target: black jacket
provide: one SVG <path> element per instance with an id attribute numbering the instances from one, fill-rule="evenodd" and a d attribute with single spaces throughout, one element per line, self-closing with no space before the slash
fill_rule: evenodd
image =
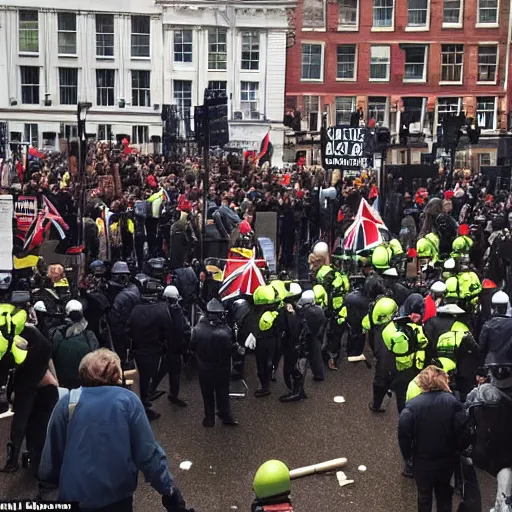
<path id="1" fill-rule="evenodd" d="M 127 337 L 129 330 L 129 324 L 130 316 L 134 307 L 141 302 L 141 294 L 139 289 L 136 284 L 131 284 L 118 293 L 113 302 L 110 314 L 110 321 L 111 333 L 113 337 Z"/>
<path id="2" fill-rule="evenodd" d="M 231 328 L 223 323 L 212 323 L 204 315 L 192 331 L 192 342 L 197 348 L 197 353 L 198 367 L 199 371 L 215 373 L 225 371 L 229 374 L 231 370 L 231 358 L 233 337 Z"/>
<path id="3" fill-rule="evenodd" d="M 480 334 L 479 343 L 480 352 L 482 360 L 487 364 L 512 364 L 512 318 L 508 317 L 496 316 L 485 323 Z"/>
<path id="4" fill-rule="evenodd" d="M 129 326 L 130 324 L 130 334 L 132 342 L 132 349 L 135 354 L 161 354 L 163 350 L 164 346 L 172 346 L 172 339 L 173 323 L 167 302 L 144 301 L 136 305 L 131 312 Z"/>
<path id="5" fill-rule="evenodd" d="M 404 459 L 408 460 L 412 457 L 414 470 L 435 470 L 453 466 L 460 452 L 465 425 L 463 406 L 451 393 L 440 391 L 423 393 L 409 401 L 400 415 L 398 433 L 400 449 Z"/>

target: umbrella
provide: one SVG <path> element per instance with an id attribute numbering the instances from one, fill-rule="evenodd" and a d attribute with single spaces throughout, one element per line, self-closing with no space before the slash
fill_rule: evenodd
<path id="1" fill-rule="evenodd" d="M 353 252 L 358 252 L 371 249 L 390 239 L 391 237 L 388 230 L 379 214 L 363 199 L 362 199 L 356 216 L 354 222 L 350 225 L 345 234 L 343 245 L 344 249 Z"/>
<path id="2" fill-rule="evenodd" d="M 220 300 L 227 300 L 246 295 L 252 295 L 258 287 L 266 284 L 260 268 L 264 268 L 266 264 L 265 260 L 255 258 L 255 250 L 251 251 L 246 249 L 232 249 L 226 262 L 223 283 L 219 291 Z"/>
<path id="3" fill-rule="evenodd" d="M 43 196 L 43 208 L 38 214 L 36 218 L 32 223 L 27 232 L 24 245 L 24 250 L 28 250 L 30 251 L 42 244 L 44 240 L 44 235 L 49 233 L 52 226 L 55 227 L 61 239 L 65 239 L 66 235 L 65 231 L 69 229 L 69 227 L 65 222 L 55 207 L 47 198 Z"/>

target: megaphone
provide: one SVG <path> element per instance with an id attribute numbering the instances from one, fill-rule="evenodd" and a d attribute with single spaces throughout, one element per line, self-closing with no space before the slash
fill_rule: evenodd
<path id="1" fill-rule="evenodd" d="M 319 199 L 324 208 L 327 208 L 327 201 L 330 200 L 335 199 L 337 195 L 337 191 L 335 187 L 328 187 L 330 188 L 321 189 L 319 193 Z"/>

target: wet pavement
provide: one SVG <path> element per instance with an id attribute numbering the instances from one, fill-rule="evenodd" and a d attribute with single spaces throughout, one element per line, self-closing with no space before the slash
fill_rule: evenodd
<path id="1" fill-rule="evenodd" d="M 216 512 L 249 511 L 253 496 L 251 489 L 254 474 L 260 464 L 271 458 L 282 459 L 291 469 L 345 456 L 349 462 L 343 470 L 354 483 L 341 488 L 334 473 L 307 477 L 292 482 L 292 499 L 297 512 L 336 511 L 361 512 L 416 511 L 416 496 L 414 483 L 400 475 L 402 464 L 399 454 L 396 431 L 397 420 L 396 405 L 392 399 L 386 414 L 373 414 L 368 408 L 371 390 L 372 372 L 361 363 L 353 364 L 345 363 L 338 372 L 327 372 L 325 382 L 313 382 L 310 375 L 305 389 L 310 398 L 300 403 L 284 404 L 278 403 L 278 396 L 286 391 L 281 376 L 273 386 L 271 396 L 257 400 L 251 396 L 257 385 L 254 361 L 250 356 L 247 371 L 247 382 L 250 392 L 246 399 L 232 399 L 233 415 L 241 422 L 239 427 L 223 426 L 220 422 L 212 429 L 202 428 L 202 403 L 197 379 L 183 376 L 181 396 L 189 401 L 189 407 L 182 409 L 169 404 L 165 396 L 158 400 L 153 408 L 163 416 L 152 424 L 157 439 L 168 455 L 172 472 L 189 506 L 193 506 L 197 512 Z M 0 475 L 0 498 L 5 499 L 33 498 L 37 490 L 25 469 L 14 475 Z M 135 498 L 135 511 L 140 512 L 163 510 L 159 496 L 141 478 Z M 479 473 L 483 499 L 483 511 L 487 512 L 492 506 L 495 481 L 487 475 Z M 10 420 L 0 420 L 0 440 L 5 446 Z M 192 461 L 190 471 L 178 469 L 182 461 Z M 343 396 L 346 402 L 339 404 L 334 402 L 334 396 Z M 360 464 L 367 467 L 365 474 L 358 471 Z"/>

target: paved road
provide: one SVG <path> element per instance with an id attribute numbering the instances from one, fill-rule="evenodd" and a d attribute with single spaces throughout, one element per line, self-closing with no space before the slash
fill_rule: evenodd
<path id="1" fill-rule="evenodd" d="M 260 464 L 271 457 L 281 459 L 292 468 L 340 457 L 348 457 L 348 464 L 344 471 L 356 483 L 340 489 L 335 475 L 318 475 L 293 482 L 293 502 L 298 512 L 331 511 L 367 512 L 416 511 L 416 497 L 414 483 L 400 476 L 401 466 L 396 437 L 397 414 L 394 400 L 386 414 L 374 415 L 368 409 L 372 373 L 361 364 L 347 364 L 339 372 L 328 372 L 326 381 L 322 383 L 308 381 L 306 390 L 310 398 L 302 403 L 280 404 L 276 399 L 285 389 L 281 380 L 274 384 L 272 396 L 258 400 L 251 397 L 233 402 L 233 412 L 242 425 L 236 428 L 217 425 L 213 430 L 201 427 L 202 404 L 197 380 L 183 380 L 183 397 L 190 401 L 188 409 L 178 409 L 168 404 L 165 396 L 153 407 L 163 415 L 153 426 L 156 437 L 168 454 L 173 472 L 189 506 L 194 506 L 197 512 L 249 511 L 253 497 L 251 489 L 253 475 Z M 30 498 L 35 495 L 34 487 L 24 470 L 17 474 L 0 476 L 0 496 L 7 499 Z M 140 512 L 160 510 L 160 497 L 141 480 L 135 501 L 135 511 Z M 492 505 L 495 483 L 488 475 L 480 474 L 484 511 L 488 511 Z M 247 382 L 252 392 L 256 387 L 254 361 L 250 357 Z M 0 420 L 0 438 L 3 444 L 7 437 L 9 420 Z M 188 472 L 179 469 L 179 463 L 187 459 L 194 464 Z M 334 404 L 333 397 L 341 394 L 347 401 L 342 404 Z M 369 468 L 364 474 L 357 471 L 361 463 Z"/>

